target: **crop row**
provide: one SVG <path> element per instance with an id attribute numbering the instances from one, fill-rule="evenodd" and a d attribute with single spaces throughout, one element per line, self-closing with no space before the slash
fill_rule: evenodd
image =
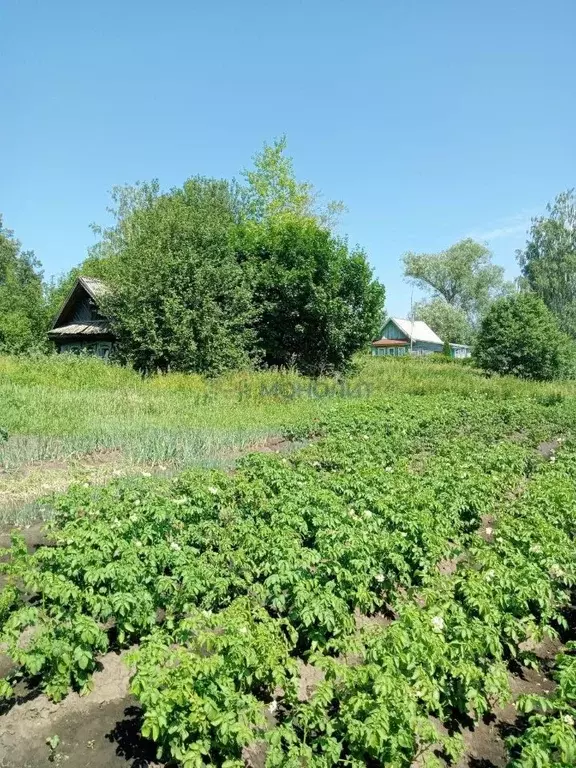
<path id="1" fill-rule="evenodd" d="M 315 436 L 321 439 L 289 456 L 249 456 L 233 475 L 190 473 L 170 482 L 121 483 L 99 491 L 78 487 L 59 500 L 51 544 L 30 556 L 17 536 L 4 569 L 9 580 L 0 597 L 1 638 L 21 674 L 41 677 L 46 693 L 58 700 L 71 688 L 88 691 L 99 653 L 138 642 L 132 686 L 144 709 L 144 734 L 158 742 L 161 753 L 186 765 L 243 766 L 242 748 L 262 737 L 268 742 L 267 761 L 270 766 L 409 765 L 416 757 L 434 763 L 433 744 L 455 756 L 459 739 L 440 735 L 429 717 L 448 722 L 456 713 L 481 715 L 507 694 L 506 663 L 525 639 L 561 625 L 574 568 L 573 454 L 569 444 L 555 464 L 544 466 L 533 447 L 539 440 L 570 429 L 571 416 L 563 404 L 424 397 L 339 404 L 325 421 L 300 429 L 298 437 Z M 325 678 L 310 700 L 298 700 L 298 658 L 313 664 Z M 393 619 L 387 627 L 358 629 L 359 618 L 379 613 Z M 482 538 L 476 530 L 494 518 L 493 531 Z M 439 563 L 453 563 L 450 575 L 440 575 Z M 10 681 L 3 682 L 4 694 L 10 696 Z"/>

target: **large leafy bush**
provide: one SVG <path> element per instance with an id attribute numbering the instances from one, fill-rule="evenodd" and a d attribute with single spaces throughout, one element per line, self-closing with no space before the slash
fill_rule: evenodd
<path id="1" fill-rule="evenodd" d="M 228 183 L 209 179 L 195 178 L 187 181 L 182 188 L 161 196 L 150 186 L 147 196 L 123 218 L 108 240 L 111 290 L 105 298 L 104 306 L 118 340 L 117 353 L 121 360 L 134 364 L 137 369 L 146 371 L 161 370 L 193 371 L 214 374 L 248 365 L 253 348 L 254 334 L 252 327 L 253 311 L 250 293 L 234 250 L 234 198 Z"/>
<path id="2" fill-rule="evenodd" d="M 384 289 L 373 277 L 365 253 L 359 249 L 350 250 L 345 241 L 335 237 L 314 219 L 294 216 L 280 216 L 262 223 L 250 222 L 244 227 L 240 241 L 240 256 L 252 288 L 258 339 L 263 359 L 267 365 L 286 367 L 293 365 L 303 372 L 314 375 L 324 372 L 344 369 L 354 354 L 365 347 L 378 332 L 381 322 L 384 300 Z"/>
<path id="3" fill-rule="evenodd" d="M 515 375 L 524 378 L 540 380 L 548 380 L 570 375 L 573 369 L 574 349 L 572 340 L 560 330 L 554 317 L 539 297 L 530 293 L 522 293 L 497 300 L 486 314 L 481 326 L 474 352 L 478 364 L 486 371 Z"/>

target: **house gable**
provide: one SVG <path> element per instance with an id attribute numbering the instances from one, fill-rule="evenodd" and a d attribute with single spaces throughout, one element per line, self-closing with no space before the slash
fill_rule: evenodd
<path id="1" fill-rule="evenodd" d="M 382 338 L 394 340 L 398 340 L 408 342 L 410 341 L 410 337 L 395 323 L 394 319 L 390 318 L 384 326 L 381 333 Z"/>
<path id="2" fill-rule="evenodd" d="M 106 286 L 98 280 L 80 277 L 62 306 L 48 334 L 50 339 L 54 341 L 59 352 L 79 352 L 83 351 L 103 357 L 107 357 L 112 348 L 114 337 L 108 326 L 106 318 L 102 313 L 99 306 L 99 299 L 106 290 Z"/>
<path id="3" fill-rule="evenodd" d="M 100 311 L 98 301 L 106 289 L 102 281 L 80 277 L 76 282 L 72 290 L 63 304 L 53 324 L 52 330 L 73 323 L 104 322 L 105 318 Z"/>

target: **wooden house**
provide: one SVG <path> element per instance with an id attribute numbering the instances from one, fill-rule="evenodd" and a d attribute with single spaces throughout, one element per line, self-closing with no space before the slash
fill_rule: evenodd
<path id="1" fill-rule="evenodd" d="M 419 355 L 426 355 L 434 353 L 442 353 L 444 349 L 444 343 L 437 335 L 425 322 L 416 320 L 415 321 L 399 318 L 389 318 L 385 324 L 381 333 L 382 337 L 372 343 L 372 354 L 379 356 L 387 355 L 400 356 L 408 354 Z M 470 349 L 467 345 L 450 344 L 451 356 L 461 358 L 470 356 Z"/>
<path id="2" fill-rule="evenodd" d="M 60 310 L 48 335 L 51 340 L 55 342 L 58 352 L 79 353 L 83 352 L 105 358 L 109 357 L 114 341 L 114 337 L 109 328 L 105 316 L 100 312 L 99 302 L 107 289 L 103 282 L 93 278 L 79 277 L 65 302 Z"/>

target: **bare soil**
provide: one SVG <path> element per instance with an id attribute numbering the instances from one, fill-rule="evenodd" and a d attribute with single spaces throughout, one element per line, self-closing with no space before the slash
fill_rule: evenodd
<path id="1" fill-rule="evenodd" d="M 42 520 L 29 525 L 21 526 L 16 526 L 7 524 L 0 526 L 0 548 L 5 548 L 10 547 L 10 539 L 12 531 L 17 530 L 25 539 L 29 552 L 33 552 L 39 547 L 47 544 L 48 540 L 43 530 L 45 524 Z"/>
<path id="2" fill-rule="evenodd" d="M 297 697 L 299 701 L 304 702 L 309 700 L 318 686 L 325 680 L 325 675 L 324 671 L 313 665 L 299 661 L 299 676 Z"/>
<path id="3" fill-rule="evenodd" d="M 543 642 L 531 648 L 541 663 L 541 670 L 522 667 L 514 674 L 510 674 L 509 679 L 512 696 L 512 700 L 502 707 L 497 708 L 478 723 L 462 729 L 466 752 L 456 768 L 505 768 L 508 758 L 505 742 L 505 737 L 517 734 L 521 729 L 521 718 L 516 707 L 518 697 L 525 694 L 545 695 L 552 692 L 556 686 L 555 682 L 547 675 L 547 669 L 556 656 L 562 649 L 562 643 L 546 638 Z"/>
<path id="4" fill-rule="evenodd" d="M 562 438 L 558 437 L 548 441 L 544 441 L 538 445 L 537 449 L 540 455 L 545 458 L 549 459 L 555 454 L 556 450 L 561 446 Z"/>
<path id="5" fill-rule="evenodd" d="M 156 761 L 154 744 L 140 737 L 141 711 L 128 691 L 130 671 L 123 658 L 124 654 L 108 653 L 102 659 L 102 669 L 94 674 L 94 690 L 85 697 L 72 692 L 61 703 L 53 703 L 43 694 L 35 695 L 34 691 L 22 696 L 13 707 L 0 716 L 0 768 L 48 768 L 55 765 L 65 765 L 69 768 L 101 768 L 119 766 L 135 768 L 151 768 L 162 765 Z M 60 741 L 53 754 L 45 740 L 57 735 Z"/>

